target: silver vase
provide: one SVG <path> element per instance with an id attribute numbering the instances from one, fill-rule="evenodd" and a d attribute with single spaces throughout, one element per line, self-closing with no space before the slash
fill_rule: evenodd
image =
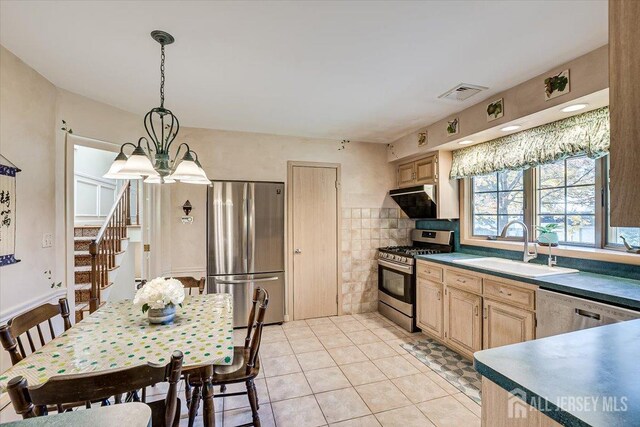
<path id="1" fill-rule="evenodd" d="M 176 313 L 176 308 L 174 304 L 170 304 L 161 309 L 154 309 L 152 308 L 147 311 L 149 323 L 154 324 L 168 324 L 172 323 L 175 317 Z"/>

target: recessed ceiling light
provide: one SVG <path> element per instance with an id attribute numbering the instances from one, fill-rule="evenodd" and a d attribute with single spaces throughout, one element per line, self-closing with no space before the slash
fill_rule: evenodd
<path id="1" fill-rule="evenodd" d="M 587 107 L 589 105 L 587 104 L 573 104 L 575 105 L 570 105 L 561 109 L 562 112 L 573 112 L 581 110 Z"/>
<path id="2" fill-rule="evenodd" d="M 475 141 L 469 140 L 465 140 L 458 142 L 458 144 L 462 145 L 466 145 L 471 144 Z"/>
<path id="3" fill-rule="evenodd" d="M 510 125 L 502 128 L 501 127 L 501 131 L 507 132 L 510 131 L 516 130 L 522 127 L 519 125 Z"/>

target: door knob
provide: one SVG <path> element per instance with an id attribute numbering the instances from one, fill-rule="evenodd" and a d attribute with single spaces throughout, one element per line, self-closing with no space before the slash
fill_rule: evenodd
<path id="1" fill-rule="evenodd" d="M 294 252 L 296 254 L 301 254 L 302 252 L 302 250 L 300 249 L 295 249 Z"/>

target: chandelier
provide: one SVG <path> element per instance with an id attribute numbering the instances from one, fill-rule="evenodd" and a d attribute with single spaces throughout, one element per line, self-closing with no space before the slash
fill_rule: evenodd
<path id="1" fill-rule="evenodd" d="M 119 153 L 104 177 L 112 179 L 144 179 L 144 183 L 173 183 L 177 181 L 195 184 L 211 184 L 199 161 L 197 155 L 185 142 L 179 145 L 172 160 L 169 150 L 179 131 L 180 126 L 178 118 L 168 109 L 164 107 L 165 63 L 165 46 L 171 44 L 175 41 L 174 37 L 167 32 L 156 30 L 151 32 L 151 37 L 161 45 L 160 77 L 160 106 L 150 110 L 144 117 L 144 125 L 148 137 L 139 138 L 137 145 L 129 142 L 121 145 Z M 128 157 L 123 151 L 128 146 L 134 147 L 132 152 Z M 182 151 L 183 155 L 178 157 Z"/>

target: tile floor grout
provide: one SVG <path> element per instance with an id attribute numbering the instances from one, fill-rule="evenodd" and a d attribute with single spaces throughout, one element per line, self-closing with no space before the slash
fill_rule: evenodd
<path id="1" fill-rule="evenodd" d="M 261 402 L 261 418 L 264 425 L 274 425 L 281 427 L 276 418 L 276 410 L 274 403 L 291 401 L 312 396 L 315 403 L 325 423 L 308 425 L 320 426 L 330 424 L 328 413 L 323 407 L 318 399 L 318 395 L 328 394 L 343 390 L 353 390 L 358 398 L 368 410 L 369 414 L 341 419 L 334 422 L 339 424 L 345 422 L 355 420 L 361 417 L 373 417 L 380 422 L 378 415 L 401 409 L 415 407 L 425 419 L 437 426 L 447 426 L 442 420 L 432 419 L 417 406 L 426 402 L 453 397 L 474 419 L 480 426 L 480 420 L 477 414 L 454 395 L 460 394 L 475 405 L 478 405 L 447 382 L 454 392 L 447 390 L 430 378 L 427 373 L 438 374 L 424 364 L 423 371 L 404 356 L 414 357 L 404 349 L 399 350 L 401 342 L 411 342 L 426 338 L 421 333 L 409 334 L 383 318 L 377 312 L 372 314 L 329 317 L 290 322 L 280 325 L 265 326 L 261 351 L 261 374 L 257 379 L 264 381 L 266 395 L 269 402 Z M 399 406 L 395 406 L 375 412 L 370 403 L 365 400 L 358 389 L 368 385 L 387 382 L 393 386 L 407 402 Z M 393 381 L 403 377 L 422 374 L 433 382 L 445 395 L 420 401 L 416 403 Z M 269 382 L 273 384 L 274 378 L 301 373 L 308 391 L 303 391 L 301 396 L 296 393 L 292 396 L 272 402 Z M 311 384 L 307 372 L 330 368 L 337 368 L 348 384 L 335 388 L 331 388 L 315 393 Z M 342 367 L 358 363 L 370 363 L 386 378 L 356 385 Z M 279 373 L 275 375 L 267 375 L 264 361 L 292 355 L 295 359 L 298 371 L 293 372 Z M 410 373 L 392 377 L 382 370 L 374 361 L 393 358 L 401 357 L 411 365 Z M 332 365 L 304 369 L 299 355 L 317 352 L 325 352 L 332 361 Z M 354 347 L 364 354 L 366 360 L 360 360 L 340 364 L 336 358 L 337 348 L 350 347 Z M 359 346 L 376 343 L 382 343 L 387 345 L 397 353 L 392 356 L 371 357 Z M 323 327 L 329 326 L 326 331 L 332 330 L 345 336 L 348 342 L 329 347 L 326 341 L 320 338 L 330 335 L 320 334 L 316 330 L 322 331 Z M 319 342 L 322 350 L 315 350 L 306 352 L 296 351 L 290 343 L 312 338 Z M 286 342 L 289 349 L 285 349 L 285 354 L 278 354 L 274 356 L 266 356 L 263 351 L 264 346 L 279 342 Z M 222 399 L 222 410 L 217 412 L 221 418 L 221 425 L 226 426 L 225 419 L 228 412 L 244 410 L 250 420 L 250 410 L 247 404 L 243 406 L 227 410 L 226 399 Z M 374 341 L 368 341 L 357 344 L 352 340 L 353 334 L 367 331 L 375 335 Z M 393 337 L 386 339 L 372 331 L 386 328 Z M 309 328 L 305 332 L 295 333 L 291 330 Z M 365 325 L 362 321 L 372 320 Z M 263 411 L 268 406 L 270 412 Z M 352 326 L 343 326 L 350 322 Z M 354 330 L 344 330 L 349 328 L 357 328 Z M 241 336 L 245 330 L 240 329 Z M 359 325 L 352 325 L 356 321 Z"/>

